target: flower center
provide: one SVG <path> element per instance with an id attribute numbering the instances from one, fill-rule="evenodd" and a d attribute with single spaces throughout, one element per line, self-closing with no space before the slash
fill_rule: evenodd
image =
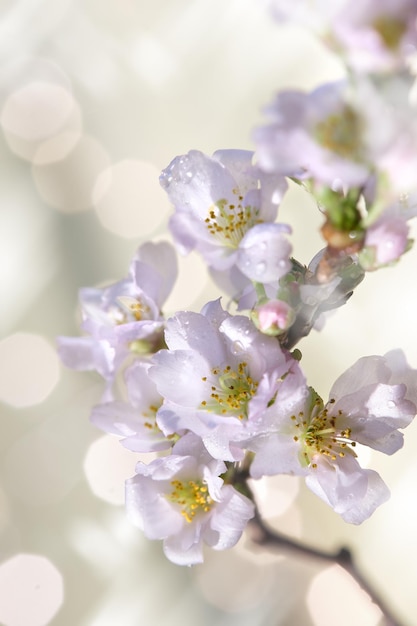
<path id="1" fill-rule="evenodd" d="M 237 204 L 230 204 L 225 198 L 218 201 L 209 209 L 208 216 L 205 221 L 209 233 L 215 237 L 219 242 L 228 247 L 237 248 L 241 240 L 245 234 L 251 227 L 260 222 L 258 218 L 259 210 L 253 207 L 242 205 L 243 196 L 239 195 Z"/>
<path id="2" fill-rule="evenodd" d="M 324 408 L 322 399 L 314 392 L 314 397 L 311 412 L 308 419 L 302 410 L 297 416 L 292 414 L 291 418 L 299 434 L 294 436 L 294 441 L 299 441 L 302 445 L 302 457 L 301 461 L 304 466 L 311 465 L 312 469 L 318 466 L 314 461 L 314 457 L 318 454 L 325 456 L 331 461 L 335 461 L 338 457 L 342 458 L 347 454 L 356 455 L 353 449 L 357 443 L 351 440 L 351 428 L 340 429 L 337 425 L 337 420 L 344 415 L 340 409 L 336 415 L 331 414 L 331 407 L 336 401 L 331 398 Z"/>
<path id="3" fill-rule="evenodd" d="M 357 160 L 360 156 L 362 149 L 360 138 L 361 134 L 361 122 L 359 116 L 349 105 L 345 105 L 341 112 L 333 114 L 328 117 L 317 124 L 315 128 L 315 136 L 318 142 L 324 147 L 342 157 Z"/>
<path id="4" fill-rule="evenodd" d="M 375 19 L 372 25 L 377 32 L 386 47 L 391 50 L 396 50 L 404 34 L 407 25 L 403 21 L 392 16 L 384 16 L 382 15 Z"/>
<path id="5" fill-rule="evenodd" d="M 201 481 L 195 481 L 191 480 L 183 482 L 177 479 L 172 481 L 173 491 L 167 495 L 168 500 L 180 506 L 182 514 L 188 523 L 192 522 L 198 512 L 208 512 L 211 508 L 213 501 L 208 492 L 208 487 Z"/>
<path id="6" fill-rule="evenodd" d="M 140 321 L 143 319 L 149 319 L 150 312 L 150 308 L 145 304 L 138 299 L 128 296 L 119 296 L 117 299 L 120 306 L 120 311 L 121 317 L 118 321 L 119 324 L 126 323 L 134 321 Z"/>
<path id="7" fill-rule="evenodd" d="M 237 417 L 242 420 L 247 417 L 247 408 L 250 400 L 256 392 L 259 383 L 252 379 L 247 370 L 247 363 L 243 362 L 238 365 L 237 370 L 232 370 L 231 366 L 227 366 L 222 370 L 219 368 L 213 368 L 212 373 L 217 379 L 211 387 L 210 399 L 201 402 L 201 407 L 208 411 L 224 415 L 229 414 Z M 203 377 L 202 380 L 206 381 L 208 377 Z"/>
<path id="8" fill-rule="evenodd" d="M 160 429 L 156 422 L 156 414 L 158 410 L 162 404 L 162 398 L 159 406 L 155 404 L 156 405 L 150 405 L 147 410 L 142 412 L 142 417 L 145 419 L 143 424 L 145 428 L 149 429 L 150 432 L 161 433 Z"/>

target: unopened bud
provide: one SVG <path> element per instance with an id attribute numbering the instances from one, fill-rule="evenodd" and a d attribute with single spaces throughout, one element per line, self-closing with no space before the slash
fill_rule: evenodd
<path id="1" fill-rule="evenodd" d="M 264 304 L 260 305 L 252 311 L 251 316 L 252 320 L 257 328 L 262 332 L 268 335 L 276 336 L 285 332 L 295 321 L 295 312 L 285 301 L 275 300 L 270 300 Z"/>

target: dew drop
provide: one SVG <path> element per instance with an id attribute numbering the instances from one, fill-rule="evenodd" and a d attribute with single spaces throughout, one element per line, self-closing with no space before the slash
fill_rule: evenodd
<path id="1" fill-rule="evenodd" d="M 172 184 L 189 184 L 192 180 L 195 174 L 190 157 L 187 155 L 176 157 L 167 168 L 163 170 L 159 178 L 161 186 L 167 191 Z"/>
<path id="2" fill-rule="evenodd" d="M 244 350 L 244 348 L 243 344 L 239 341 L 235 341 L 232 345 L 232 346 L 231 350 L 232 354 L 237 355 L 241 354 Z"/>
<path id="3" fill-rule="evenodd" d="M 317 303 L 317 299 L 312 296 L 308 296 L 305 300 L 306 304 L 310 306 L 315 306 Z"/>
<path id="4" fill-rule="evenodd" d="M 389 400 L 387 403 L 387 404 L 389 408 L 393 408 L 397 405 L 396 404 L 393 400 Z"/>
<path id="5" fill-rule="evenodd" d="M 282 194 L 281 191 L 277 190 L 275 190 L 272 195 L 272 196 L 271 200 L 273 204 L 279 204 L 282 198 Z"/>
<path id="6" fill-rule="evenodd" d="M 161 174 L 159 178 L 159 181 L 163 189 L 168 189 L 173 179 L 172 175 L 166 172 L 168 171 L 164 170 Z"/>
<path id="7" fill-rule="evenodd" d="M 256 275 L 260 276 L 265 272 L 266 268 L 266 263 L 264 262 L 258 262 L 255 268 Z"/>

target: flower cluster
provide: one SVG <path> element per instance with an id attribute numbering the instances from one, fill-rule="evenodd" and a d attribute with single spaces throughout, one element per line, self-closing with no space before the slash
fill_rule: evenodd
<path id="1" fill-rule="evenodd" d="M 296 20 L 313 29 L 346 61 L 349 70 L 344 81 L 322 85 L 308 94 L 296 90 L 280 91 L 266 111 L 268 122 L 254 131 L 255 150 L 220 150 L 210 157 L 195 149 L 172 160 L 159 179 L 174 209 L 169 225 L 177 250 L 184 255 L 194 250 L 201 255 L 213 280 L 230 299 L 230 309 L 223 308 L 220 299 L 208 302 L 200 312 L 180 311 L 167 317 L 161 309 L 177 277 L 176 248 L 167 242 L 141 244 L 132 262 L 126 279 L 106 287 L 80 290 L 83 338 L 60 337 L 59 350 L 65 364 L 75 369 L 96 371 L 105 379 L 105 393 L 90 417 L 98 427 L 119 437 L 123 446 L 136 453 L 155 453 L 148 465 L 139 459 L 135 475 L 125 483 L 128 514 L 150 539 L 162 539 L 165 555 L 176 564 L 193 564 L 203 561 L 203 544 L 219 550 L 234 546 L 256 509 L 247 480 L 284 473 L 304 477 L 308 487 L 348 523 L 363 523 L 390 494 L 380 475 L 358 463 L 357 448 L 363 444 L 390 456 L 404 444 L 401 432 L 417 414 L 417 372 L 408 365 L 402 350 L 361 358 L 336 380 L 326 401 L 308 383 L 300 363 L 301 353 L 295 345 L 313 329 L 322 329 L 326 313 L 345 304 L 368 271 L 395 264 L 412 245 L 408 222 L 417 215 L 417 123 L 407 97 L 411 83 L 404 64 L 409 46 L 416 42 L 417 4 L 411 0 L 362 3 L 356 7 L 345 1 L 318 4 L 275 0 L 270 4 L 279 20 Z M 324 244 L 306 267 L 292 255 L 291 226 L 275 220 L 290 184 L 295 184 L 314 197 L 325 219 L 321 228 Z"/>

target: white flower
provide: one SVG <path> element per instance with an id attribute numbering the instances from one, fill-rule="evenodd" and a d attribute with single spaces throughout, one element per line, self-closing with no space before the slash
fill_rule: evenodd
<path id="1" fill-rule="evenodd" d="M 176 157 L 161 175 L 160 180 L 175 208 L 175 212 L 170 221 L 170 228 L 179 250 L 185 254 L 196 248 L 211 268 L 224 271 L 237 264 L 248 277 L 248 266 L 252 261 L 247 250 L 249 233 L 260 226 L 263 222 L 273 222 L 276 217 L 278 204 L 287 188 L 287 184 L 284 178 L 276 175 L 265 174 L 252 165 L 253 152 L 241 150 L 219 150 L 211 157 L 194 150 L 185 155 Z M 289 227 L 274 225 L 280 232 L 274 234 L 274 243 L 279 237 L 282 248 L 279 258 L 284 261 L 279 267 L 277 278 L 283 274 L 287 266 L 290 247 L 281 234 L 290 231 Z M 270 235 L 258 230 L 255 237 L 259 241 L 262 236 L 270 239 Z M 263 272 L 260 271 L 255 280 L 263 280 Z M 266 260 L 258 258 L 257 268 Z"/>
<path id="2" fill-rule="evenodd" d="M 366 72 L 392 71 L 404 65 L 405 60 L 415 48 L 417 41 L 417 34 L 415 26 L 417 11 L 415 0 L 363 0 L 357 3 L 346 0 L 266 0 L 274 17 L 279 21 L 291 21 L 303 25 L 322 37 L 323 41 L 338 53 L 342 55 L 353 68 Z"/>
<path id="3" fill-rule="evenodd" d="M 149 371 L 164 402 L 158 412 L 157 421 L 162 430 L 167 434 L 186 430 L 190 430 L 201 438 L 212 456 L 219 459 L 231 461 L 243 459 L 244 452 L 239 442 L 257 429 L 258 420 L 274 397 L 281 380 L 296 363 L 279 345 L 275 338 L 267 336 L 258 331 L 250 320 L 243 316 L 232 316 L 223 310 L 218 301 L 207 304 L 202 313 L 180 312 L 168 321 L 165 338 L 169 349 L 159 351 L 153 358 L 154 365 Z"/>
<path id="4" fill-rule="evenodd" d="M 317 183 L 326 185 L 334 189 L 349 187 L 363 187 L 375 169 L 395 146 L 404 130 L 404 106 L 400 116 L 393 104 L 395 85 L 382 81 L 378 84 L 362 77 L 356 77 L 355 82 L 341 81 L 324 84 L 308 94 L 295 90 L 281 91 L 265 110 L 270 120 L 266 126 L 258 128 L 255 133 L 259 166 L 267 172 L 302 178 L 311 178 Z M 408 118 L 413 114 L 408 107 Z"/>
<path id="5" fill-rule="evenodd" d="M 264 417 L 264 433 L 247 444 L 256 454 L 251 467 L 251 474 L 254 478 L 280 473 L 305 475 L 307 486 L 326 502 L 348 522 L 357 524 L 362 522 L 382 503 L 388 498 L 389 492 L 385 484 L 376 472 L 361 468 L 356 458 L 355 449 L 356 443 L 364 444 L 387 454 L 394 454 L 403 444 L 403 436 L 398 429 L 406 427 L 417 413 L 417 372 L 408 366 L 401 351 L 394 351 L 382 357 L 374 356 L 361 358 L 337 380 L 330 391 L 330 400 L 326 403 L 308 386 L 298 390 L 298 398 L 280 399 L 279 392 L 274 404 L 268 408 Z"/>
<path id="6" fill-rule="evenodd" d="M 141 528 L 149 539 L 163 540 L 163 548 L 166 557 L 178 565 L 191 565 L 203 562 L 203 543 L 217 550 L 229 549 L 237 543 L 248 521 L 254 515 L 254 505 L 250 500 L 238 492 L 230 485 L 225 484 L 220 475 L 227 471 L 224 462 L 213 460 L 197 440 L 188 438 L 187 445 L 182 445 L 178 449 L 181 453 L 157 459 L 147 465 L 139 463 L 136 469 L 137 474 L 126 482 L 126 504 L 128 514 L 132 521 Z"/>
<path id="7" fill-rule="evenodd" d="M 128 402 L 112 401 L 99 404 L 93 408 L 90 418 L 93 424 L 102 430 L 121 437 L 121 442 L 123 446 L 135 452 L 147 452 L 163 450 L 171 447 L 178 437 L 174 434 L 167 438 L 156 424 L 156 414 L 162 402 L 162 398 L 158 393 L 153 382 L 148 376 L 149 362 L 138 360 L 125 371 L 124 377 L 128 398 Z"/>
<path id="8" fill-rule="evenodd" d="M 175 250 L 169 242 L 149 243 L 140 246 L 130 265 L 128 277 L 103 288 L 85 288 L 80 290 L 80 302 L 83 321 L 81 326 L 86 335 L 82 337 L 58 337 L 59 354 L 64 364 L 68 367 L 79 370 L 96 370 L 107 382 L 105 400 L 113 399 L 112 386 L 118 371 L 130 355 L 137 353 L 151 353 L 158 349 L 163 339 L 164 318 L 161 313 L 161 307 L 168 296 L 176 279 L 177 273 L 177 264 Z"/>

